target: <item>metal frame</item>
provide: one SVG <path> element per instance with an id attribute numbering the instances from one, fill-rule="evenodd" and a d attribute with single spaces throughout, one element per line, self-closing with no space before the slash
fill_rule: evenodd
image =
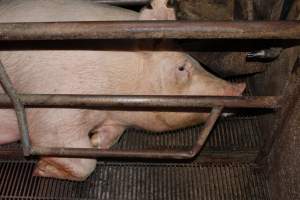
<path id="1" fill-rule="evenodd" d="M 23 151 L 24 156 L 36 155 L 41 156 L 72 157 L 76 157 L 97 158 L 95 157 L 142 158 L 169 159 L 190 159 L 197 155 L 201 150 L 206 140 L 217 120 L 221 114 L 224 106 L 237 108 L 241 107 L 252 108 L 265 108 L 274 109 L 279 107 L 280 97 L 220 97 L 182 96 L 178 97 L 174 96 L 121 96 L 69 95 L 18 95 L 11 82 L 5 70 L 3 65 L 0 60 L 0 82 L 4 89 L 7 95 L 0 95 L 0 108 L 13 106 L 15 108 L 19 129 L 21 134 Z M 36 107 L 50 107 L 79 108 L 77 107 L 119 110 L 130 110 L 130 109 L 142 111 L 158 111 L 195 112 L 201 107 L 213 107 L 213 108 L 195 144 L 191 149 L 186 151 L 176 150 L 142 150 L 138 151 L 126 150 L 111 150 L 91 148 L 57 148 L 33 147 L 30 142 L 27 122 L 25 110 L 25 105 Z M 21 100 L 23 99 L 25 103 Z"/>
<path id="2" fill-rule="evenodd" d="M 30 142 L 29 135 L 28 127 L 24 105 L 21 100 L 19 96 L 13 86 L 5 69 L 3 65 L 0 60 L 0 82 L 5 91 L 10 99 L 15 109 L 18 122 L 19 130 L 21 134 L 21 138 L 24 156 L 36 155 L 43 156 L 73 157 L 120 157 L 143 158 L 171 159 L 185 159 L 194 157 L 201 149 L 215 123 L 222 112 L 223 107 L 214 107 L 211 112 L 206 123 L 205 124 L 197 141 L 197 142 L 191 150 L 187 151 L 167 151 L 153 150 L 135 151 L 113 150 L 102 150 L 94 148 L 55 148 L 37 147 L 33 147 Z"/>
<path id="3" fill-rule="evenodd" d="M 57 156 L 62 157 L 80 157 L 95 158 L 99 157 L 120 158 L 143 158 L 166 159 L 190 159 L 197 155 L 202 148 L 209 134 L 218 118 L 222 112 L 222 107 L 216 107 L 212 109 L 209 117 L 202 130 L 200 135 L 197 140 L 196 144 L 189 150 L 184 151 L 176 150 L 141 150 L 137 151 L 131 150 L 112 150 L 89 148 L 56 148 L 34 147 L 31 148 L 31 155 Z"/>
<path id="4" fill-rule="evenodd" d="M 187 159 L 192 158 L 200 152 L 211 130 L 222 112 L 223 108 L 262 108 L 273 109 L 280 108 L 282 100 L 281 96 L 241 97 L 183 96 L 133 96 L 111 95 L 86 95 L 24 94 L 17 94 L 2 64 L 0 62 L 0 81 L 7 95 L 0 95 L 0 108 L 7 107 L 14 107 L 17 115 L 19 128 L 22 138 L 23 152 L 24 156 L 34 155 L 45 156 L 72 157 L 85 157 L 89 158 L 102 157 L 117 157 L 171 159 Z M 199 112 L 204 108 L 212 108 L 211 112 L 207 121 L 201 131 L 200 135 L 192 149 L 186 151 L 176 150 L 143 150 L 139 151 L 109 150 L 90 148 L 55 148 L 35 147 L 30 144 L 27 122 L 26 118 L 25 107 L 88 108 L 107 110 L 148 111 Z M 138 21 L 124 22 L 61 22 L 53 23 L 49 22 L 45 23 L 0 23 L 0 41 L 13 40 L 57 40 L 80 39 L 138 39 L 149 38 L 156 39 L 160 38 L 197 39 L 300 39 L 300 22 L 174 22 L 160 21 L 142 22 Z"/>

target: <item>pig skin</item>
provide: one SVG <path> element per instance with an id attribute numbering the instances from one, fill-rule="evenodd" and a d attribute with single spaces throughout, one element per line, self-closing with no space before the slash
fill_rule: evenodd
<path id="1" fill-rule="evenodd" d="M 235 96 L 240 95 L 245 88 L 244 84 L 234 85 L 217 78 L 205 71 L 193 58 L 181 52 L 156 51 L 115 51 L 83 50 L 26 50 L 22 51 L 0 51 L 0 58 L 6 69 L 17 91 L 21 93 L 60 94 L 83 94 L 164 95 L 230 95 Z M 108 148 L 117 141 L 126 127 L 133 126 L 154 131 L 163 131 L 191 125 L 206 121 L 207 113 L 192 114 L 188 113 L 144 112 L 125 112 L 70 109 L 27 109 L 28 121 L 31 141 L 34 146 L 49 147 Z M 30 0 L 24 1 L 18 0 L 0 1 L 0 22 L 76 21 L 117 20 L 158 19 L 163 19 L 159 16 L 151 16 L 151 12 L 156 15 L 164 12 L 152 12 L 144 8 L 141 14 L 112 6 L 96 5 L 89 1 L 69 0 Z M 38 163 L 34 172 L 35 175 L 80 181 L 85 180 L 92 172 L 97 164 L 95 159 L 42 157 Z M 0 110 L 0 143 L 6 143 L 19 140 L 19 135 L 15 114 L 12 110 Z M 171 13 L 162 15 L 170 19 Z M 157 4 L 153 4 L 154 9 Z"/>

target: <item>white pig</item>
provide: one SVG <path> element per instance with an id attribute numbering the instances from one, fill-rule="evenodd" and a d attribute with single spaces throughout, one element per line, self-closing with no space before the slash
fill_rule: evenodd
<path id="1" fill-rule="evenodd" d="M 18 92 L 23 93 L 58 94 L 99 94 L 146 95 L 208 95 L 235 96 L 240 95 L 245 88 L 245 84 L 231 84 L 208 73 L 191 57 L 183 52 L 169 51 L 118 51 L 84 50 L 14 50 L 10 51 L 0 51 L 0 58 Z M 30 137 L 31 142 L 35 146 L 47 147 L 108 148 L 118 140 L 126 127 L 133 126 L 154 131 L 162 131 L 171 130 L 203 122 L 207 119 L 207 113 L 178 113 L 156 112 L 128 112 L 70 109 L 27 109 Z M 83 21 L 157 19 L 176 19 L 173 10 L 165 6 L 165 1 L 153 0 L 152 9 L 144 9 L 139 13 L 116 7 L 97 4 L 84 0 L 11 0 L 7 1 L 0 1 L 0 22 L 26 22 L 61 21 Z M 92 172 L 96 165 L 96 160 L 92 159 L 43 157 L 38 163 L 34 173 L 35 175 L 80 181 L 86 179 Z M 20 139 L 16 118 L 13 110 L 0 110 L 0 143 L 7 143 L 16 141 Z"/>

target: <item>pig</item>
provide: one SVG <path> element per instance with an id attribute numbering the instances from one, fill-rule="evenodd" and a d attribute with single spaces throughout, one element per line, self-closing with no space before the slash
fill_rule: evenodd
<path id="1" fill-rule="evenodd" d="M 98 95 L 102 94 L 119 95 L 204 95 L 237 96 L 242 94 L 246 84 L 232 84 L 220 79 L 209 73 L 195 60 L 184 52 L 176 51 L 163 51 L 164 42 L 156 47 L 161 51 L 147 51 L 139 49 L 127 51 L 79 50 L 6 50 L 0 51 L 0 58 L 14 86 L 19 93 L 58 94 L 91 94 Z M 111 147 L 118 139 L 126 128 L 132 126 L 158 132 L 171 130 L 204 122 L 207 118 L 208 113 L 189 113 L 105 111 L 101 110 L 32 108 L 26 109 L 31 142 L 33 146 L 47 147 L 92 148 L 106 149 Z M 142 9 L 140 13 L 112 6 L 95 4 L 89 1 L 73 0 L 12 0 L 0 2 L 0 22 L 32 22 L 55 21 L 90 21 L 113 20 L 175 20 L 174 11 L 166 6 L 166 1 L 152 1 L 152 9 L 146 8 Z M 85 180 L 93 171 L 96 165 L 96 159 L 70 158 L 43 157 L 37 162 L 33 175 L 78 181 Z M 7 143 L 16 141 L 20 139 L 16 118 L 14 111 L 9 109 L 5 110 L 0 109 L 0 143 Z"/>

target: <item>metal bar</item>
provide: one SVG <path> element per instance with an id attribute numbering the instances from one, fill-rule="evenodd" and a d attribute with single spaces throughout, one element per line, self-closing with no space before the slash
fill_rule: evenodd
<path id="1" fill-rule="evenodd" d="M 18 123 L 19 130 L 21 134 L 21 139 L 24 156 L 29 156 L 30 154 L 30 146 L 31 148 L 29 137 L 29 133 L 28 128 L 26 115 L 24 107 L 19 97 L 10 80 L 8 74 L 7 74 L 1 61 L 0 62 L 0 82 L 4 90 L 7 94 L 9 98 L 15 109 L 16 115 L 18 122 Z"/>
<path id="2" fill-rule="evenodd" d="M 105 21 L 97 22 L 42 22 L 20 23 L 0 23 L 0 40 L 49 40 L 104 39 L 147 39 L 151 38 L 158 39 L 158 38 L 171 39 L 175 38 L 182 39 L 300 39 L 300 21 L 238 21 L 230 22 L 216 21 L 212 22 L 190 21 Z"/>
<path id="3" fill-rule="evenodd" d="M 202 162 L 221 161 L 242 161 L 240 160 L 252 162 L 256 159 L 258 152 L 258 151 L 253 150 L 248 151 L 250 150 L 246 151 L 239 151 L 219 152 L 201 151 L 201 156 L 197 158 L 197 162 Z M 0 159 L 19 160 L 24 160 L 24 157 L 23 152 L 21 148 L 9 148 L 5 149 L 0 149 Z"/>
<path id="4" fill-rule="evenodd" d="M 201 133 L 198 138 L 196 143 L 193 147 L 191 153 L 194 155 L 198 154 L 201 150 L 209 135 L 214 125 L 221 114 L 223 109 L 223 107 L 216 107 L 218 108 L 213 108 L 210 114 L 210 117 L 209 117 L 204 125 L 204 128 L 203 128 Z"/>
<path id="5" fill-rule="evenodd" d="M 151 1 L 149 0 L 93 0 L 93 2 L 98 3 L 103 3 L 113 5 L 123 6 L 138 5 L 144 5 L 149 3 Z"/>
<path id="6" fill-rule="evenodd" d="M 294 2 L 293 0 L 283 0 L 282 10 L 280 16 L 280 20 L 285 20 L 287 19 L 290 12 L 293 6 Z"/>
<path id="7" fill-rule="evenodd" d="M 203 146 L 208 136 L 216 122 L 222 112 L 223 107 L 216 107 L 218 108 L 213 108 L 198 138 L 196 143 L 191 150 L 184 151 L 180 150 L 143 150 L 139 151 L 127 150 L 113 150 L 90 148 L 58 148 L 34 147 L 31 148 L 31 155 L 40 156 L 70 157 L 91 158 L 99 158 L 97 157 L 106 158 L 142 158 L 165 159 L 190 159 L 194 157 L 199 153 Z"/>
<path id="8" fill-rule="evenodd" d="M 281 107 L 281 96 L 236 96 L 238 97 L 231 96 L 161 96 L 147 95 L 143 96 L 139 95 L 73 95 L 51 94 L 19 94 L 19 97 L 25 107 L 38 107 L 69 108 L 93 108 L 109 110 L 151 110 L 174 111 L 178 112 L 189 111 L 197 112 L 201 108 L 209 108 L 219 106 L 230 108 L 266 108 L 273 109 Z M 8 108 L 12 106 L 11 102 L 8 96 L 4 94 L 0 94 L 0 108 Z"/>
<path id="9" fill-rule="evenodd" d="M 190 152 L 175 150 L 171 151 L 161 150 L 116 150 L 89 148 L 58 148 L 38 147 L 34 147 L 34 145 L 31 149 L 31 155 L 36 156 L 50 156 L 57 157 L 80 158 L 140 158 L 171 159 L 187 159 L 191 158 Z"/>

